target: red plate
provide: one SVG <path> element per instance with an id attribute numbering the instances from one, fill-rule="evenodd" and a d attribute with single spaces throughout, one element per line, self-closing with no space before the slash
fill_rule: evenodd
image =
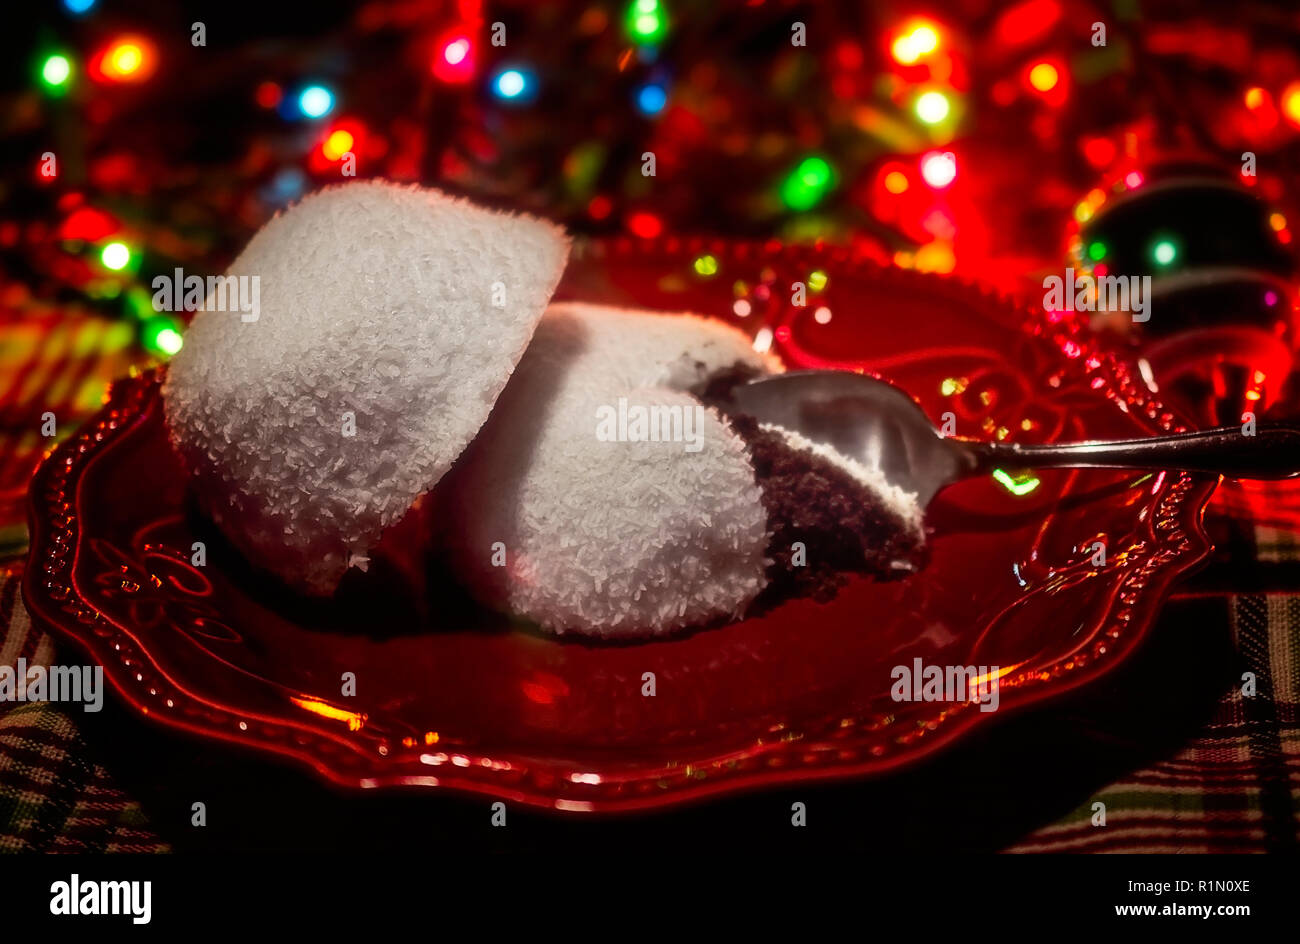
<path id="1" fill-rule="evenodd" d="M 616 646 L 557 640 L 464 607 L 446 587 L 415 607 L 378 588 L 379 576 L 355 579 L 333 606 L 310 605 L 249 572 L 190 509 L 184 477 L 166 442 L 156 377 L 146 376 L 117 384 L 105 410 L 55 450 L 36 475 L 31 490 L 32 551 L 23 589 L 32 614 L 83 644 L 130 706 L 167 725 L 299 760 L 339 785 L 447 787 L 565 811 L 607 811 L 659 807 L 740 788 L 884 772 L 930 754 L 983 720 L 1086 683 L 1118 664 L 1142 639 L 1172 582 L 1208 554 L 1199 518 L 1216 482 L 1182 475 L 1099 471 L 1043 473 L 1038 486 L 1019 496 L 992 479 L 960 483 L 930 508 L 931 558 L 922 573 L 892 584 L 857 580 L 829 604 L 789 603 L 766 616 L 668 641 Z M 559 295 L 715 314 L 768 339 L 789 364 L 872 369 L 910 391 L 935 421 L 950 413 L 959 433 L 1028 441 L 1142 435 L 1175 424 L 1132 380 L 1122 364 L 1091 349 L 1076 327 L 1056 324 L 955 280 L 884 269 L 844 252 L 669 241 L 592 244 L 576 254 Z M 892 667 L 923 663 L 1002 667 L 999 713 L 969 703 L 895 702 L 889 697 Z M 789 304 L 795 280 L 808 287 L 805 308 Z M 206 566 L 190 564 L 194 541 L 207 543 Z M 1106 565 L 1092 564 L 1096 540 L 1106 543 Z M 655 673 L 655 697 L 641 694 L 646 672 Z M 342 695 L 344 673 L 355 673 L 355 695 Z"/>

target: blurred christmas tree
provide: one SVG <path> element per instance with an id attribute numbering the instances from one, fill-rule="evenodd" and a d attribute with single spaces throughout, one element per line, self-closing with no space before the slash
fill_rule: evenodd
<path id="1" fill-rule="evenodd" d="M 634 0 L 620 4 L 389 0 L 294 7 L 239 2 L 185 4 L 64 0 L 12 7 L 14 51 L 5 61 L 0 242 L 8 312 L 43 304 L 84 307 L 133 321 L 146 348 L 163 355 L 180 345 L 183 325 L 150 304 L 149 280 L 178 266 L 202 274 L 219 271 L 264 218 L 305 191 L 350 173 L 422 182 L 549 214 L 579 233 L 657 235 L 703 232 L 742 237 L 855 242 L 882 259 L 931 271 L 958 271 L 1007 287 L 1064 256 L 1067 220 L 1097 180 L 1171 149 L 1191 149 L 1232 164 L 1248 149 L 1257 155 L 1259 176 L 1246 181 L 1277 203 L 1300 144 L 1300 16 L 1260 2 L 1238 5 L 1226 23 L 1217 5 L 1106 3 L 1029 0 L 991 12 L 979 3 L 891 4 Z"/>

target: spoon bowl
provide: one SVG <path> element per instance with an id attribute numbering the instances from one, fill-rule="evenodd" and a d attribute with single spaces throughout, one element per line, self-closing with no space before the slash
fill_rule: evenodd
<path id="1" fill-rule="evenodd" d="M 758 378 L 731 390 L 732 409 L 764 423 L 780 426 L 835 449 L 870 468 L 878 469 L 889 482 L 915 495 L 924 508 L 942 488 L 958 480 L 1002 468 L 1010 471 L 1056 467 L 1124 468 L 1142 470 L 1182 470 L 1237 478 L 1282 479 L 1300 475 L 1300 427 L 1283 424 L 1243 425 L 1137 439 L 1032 445 L 986 442 L 941 434 L 907 392 L 881 379 L 850 371 L 802 370 Z"/>

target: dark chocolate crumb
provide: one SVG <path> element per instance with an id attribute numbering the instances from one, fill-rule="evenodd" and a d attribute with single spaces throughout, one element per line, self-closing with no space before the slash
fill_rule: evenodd
<path id="1" fill-rule="evenodd" d="M 753 417 L 735 414 L 728 416 L 733 428 L 747 442 L 772 534 L 769 546 L 768 585 L 751 607 L 750 614 L 763 611 L 791 598 L 810 598 L 824 603 L 834 597 L 851 575 L 864 575 L 886 580 L 904 577 L 920 566 L 925 554 L 924 541 L 848 472 L 820 456 L 790 447 L 779 433 L 763 429 Z M 800 541 L 806 548 L 806 565 L 794 566 L 792 545 Z"/>

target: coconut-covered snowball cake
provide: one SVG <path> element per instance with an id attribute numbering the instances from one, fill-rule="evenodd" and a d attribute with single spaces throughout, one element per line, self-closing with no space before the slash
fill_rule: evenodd
<path id="1" fill-rule="evenodd" d="M 253 562 L 309 594 L 331 594 L 350 564 L 362 564 L 384 529 L 405 514 L 416 498 L 436 484 L 482 426 L 522 354 L 564 268 L 569 240 L 558 227 L 534 218 L 491 211 L 431 190 L 374 182 L 356 182 L 324 189 L 272 219 L 255 235 L 227 273 L 260 279 L 260 313 L 248 322 L 237 312 L 206 310 L 197 312 L 162 390 L 172 440 L 195 478 L 200 503 L 227 537 Z"/>
<path id="2" fill-rule="evenodd" d="M 729 619 L 790 596 L 828 597 L 850 572 L 892 576 L 911 567 L 923 547 L 921 512 L 915 501 L 872 470 L 792 433 L 718 411 L 730 385 L 780 368 L 755 352 L 745 335 L 719 322 L 694 316 L 625 311 L 584 304 L 551 305 L 486 426 L 435 494 L 448 563 L 481 600 L 552 629 L 605 637 L 652 635 Z"/>

